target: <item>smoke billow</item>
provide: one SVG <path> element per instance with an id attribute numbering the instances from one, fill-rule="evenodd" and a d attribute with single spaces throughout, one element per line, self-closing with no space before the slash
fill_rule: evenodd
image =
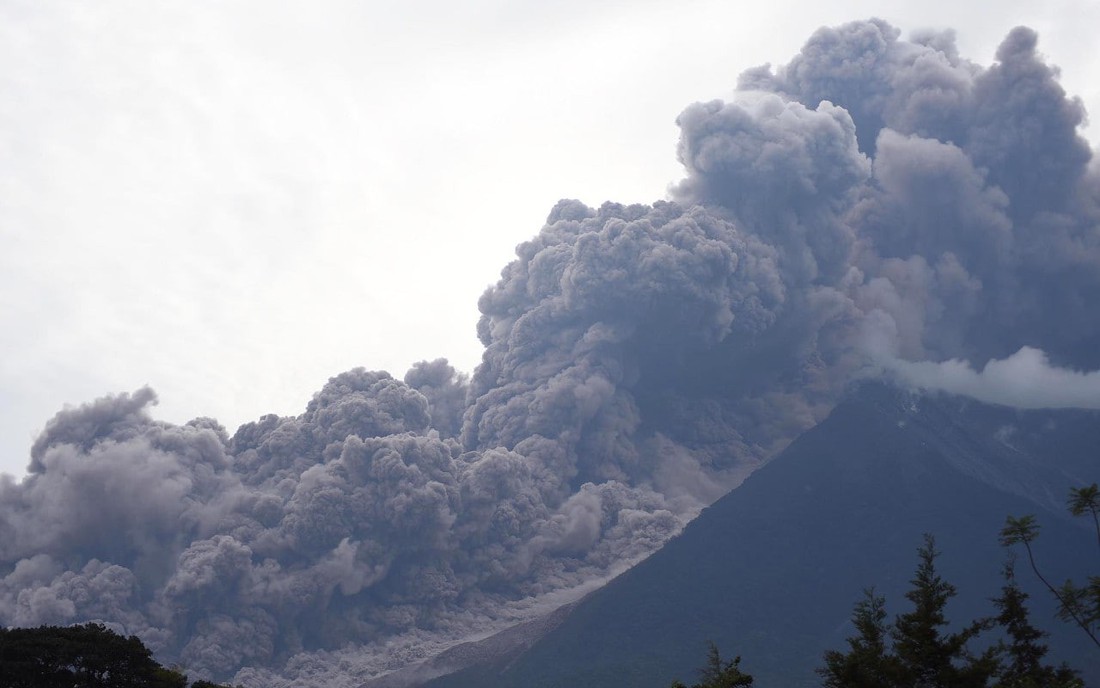
<path id="1" fill-rule="evenodd" d="M 876 19 L 818 31 L 789 65 L 746 71 L 733 102 L 697 103 L 681 113 L 679 156 L 688 174 L 653 206 L 561 202 L 480 301 L 483 361 L 469 379 L 442 360 L 417 364 L 403 379 L 358 368 L 332 378 L 297 417 L 266 416 L 229 434 L 214 419 L 178 426 L 150 419 L 151 389 L 107 398 L 57 414 L 34 445 L 27 479 L 0 483 L 0 622 L 13 626 L 101 620 L 144 639 L 162 655 L 198 674 L 268 685 L 356 682 L 419 659 L 464 635 L 486 632 L 571 598 L 654 551 L 706 505 L 827 413 L 853 375 L 888 374 L 915 385 L 1021 406 L 1097 406 L 1099 385 L 1092 370 L 1100 366 L 1100 313 L 1089 297 L 1100 293 L 1100 174 L 1078 129 L 1085 115 L 1036 52 L 1037 35 L 1025 27 L 1011 31 L 988 69 L 959 57 L 951 33 L 920 33 L 905 41 L 890 25 Z"/>

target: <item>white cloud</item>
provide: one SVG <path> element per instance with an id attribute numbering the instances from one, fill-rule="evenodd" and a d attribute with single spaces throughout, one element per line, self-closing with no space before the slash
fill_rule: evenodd
<path id="1" fill-rule="evenodd" d="M 1100 371 L 1083 372 L 1052 366 L 1046 354 L 1040 350 L 1026 346 L 1007 358 L 989 361 L 979 372 L 964 361 L 955 359 L 937 363 L 929 361 L 914 362 L 894 359 L 883 364 L 886 370 L 895 374 L 905 383 L 915 387 L 971 397 L 983 402 L 1027 409 L 1052 408 L 1100 408 Z"/>

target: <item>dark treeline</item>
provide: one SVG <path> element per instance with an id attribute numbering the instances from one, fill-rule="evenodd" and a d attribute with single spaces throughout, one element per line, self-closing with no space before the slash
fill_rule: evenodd
<path id="1" fill-rule="evenodd" d="M 166 668 L 153 659 L 151 651 L 135 636 L 124 637 L 99 624 L 89 623 L 70 627 L 42 626 L 35 628 L 0 628 L 0 688 L 188 688 L 229 688 L 202 679 L 189 684 L 186 674 L 173 668 Z"/>
<path id="2" fill-rule="evenodd" d="M 852 622 L 857 632 L 847 639 L 847 649 L 827 651 L 818 672 L 824 688 L 917 688 L 927 686 L 943 688 L 1083 688 L 1085 684 L 1069 666 L 1051 664 L 1045 659 L 1049 648 L 1042 642 L 1046 634 L 1032 625 L 1026 605 L 1028 595 L 1019 588 L 1011 559 L 1004 569 L 1005 584 L 993 603 L 997 614 L 973 621 L 954 631 L 944 611 L 949 600 L 957 594 L 955 586 L 941 578 L 934 563 L 938 554 L 932 536 L 928 536 L 918 551 L 919 563 L 906 596 L 912 607 L 889 624 L 885 598 L 869 588 L 853 610 Z M 700 680 L 690 688 L 733 688 L 753 685 L 753 676 L 741 669 L 741 656 L 731 661 L 722 660 L 717 647 L 711 643 L 707 663 L 700 671 Z M 980 643 L 979 635 L 999 628 L 1002 636 L 995 642 Z M 688 688 L 676 680 L 670 688 Z"/>
<path id="3" fill-rule="evenodd" d="M 998 596 L 991 599 L 995 614 L 974 620 L 954 631 L 945 612 L 948 602 L 958 594 L 955 586 L 943 579 L 936 569 L 937 552 L 933 536 L 927 534 L 918 552 L 919 563 L 905 595 L 912 608 L 889 623 L 885 598 L 870 588 L 855 606 L 851 619 L 856 633 L 847 639 L 847 650 L 828 650 L 817 672 L 825 688 L 1084 688 L 1078 672 L 1065 664 L 1051 664 L 1047 659 L 1046 633 L 1032 624 L 1027 606 L 1028 596 L 1017 583 L 1014 552 L 1010 554 L 1003 570 L 1004 583 Z M 1097 632 L 1100 621 L 1100 576 L 1088 576 L 1084 584 L 1068 580 L 1060 586 L 1053 585 L 1041 572 L 1031 547 L 1040 530 L 1034 515 L 1007 517 L 1000 543 L 1007 548 L 1023 545 L 1031 570 L 1058 602 L 1060 619 L 1077 626 L 1100 648 Z M 733 688 L 753 685 L 753 675 L 740 670 L 741 657 L 723 662 L 717 647 L 711 643 L 707 663 L 693 688 Z M 1090 516 L 1100 545 L 1100 486 L 1094 483 L 1087 487 L 1070 489 L 1067 508 L 1072 516 Z M 983 638 L 986 633 L 1000 631 L 995 641 Z M 683 683 L 674 681 L 671 688 L 687 688 Z"/>

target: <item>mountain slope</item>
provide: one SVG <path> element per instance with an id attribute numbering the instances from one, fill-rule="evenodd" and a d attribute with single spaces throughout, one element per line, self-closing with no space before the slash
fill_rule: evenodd
<path id="1" fill-rule="evenodd" d="M 1063 501 L 1068 487 L 1100 478 L 1096 457 L 1100 441 L 1100 414 L 1074 411 L 1022 412 L 950 398 L 921 397 L 869 383 L 858 390 L 822 423 L 803 435 L 778 457 L 706 511 L 665 548 L 581 602 L 568 619 L 520 656 L 473 668 L 426 684 L 438 688 L 469 686 L 665 687 L 676 677 L 690 679 L 705 655 L 705 641 L 714 640 L 726 654 L 739 653 L 760 686 L 818 685 L 813 671 L 826 648 L 840 648 L 851 631 L 848 617 L 863 588 L 873 586 L 886 595 L 890 614 L 901 613 L 922 532 L 937 536 L 942 574 L 961 591 L 947 611 L 959 623 L 990 612 L 988 598 L 997 593 L 1004 554 L 996 540 L 1006 514 L 1037 513 L 1044 527 L 1037 551 L 1055 580 L 1083 573 L 1095 560 L 1087 530 L 1064 515 Z M 1080 669 L 1096 661 L 1080 637 L 1051 618 L 1052 606 L 1041 591 L 1030 585 L 1035 623 L 1056 632 L 1051 644 Z M 1020 571 L 1025 585 L 1033 581 L 1029 571 Z"/>

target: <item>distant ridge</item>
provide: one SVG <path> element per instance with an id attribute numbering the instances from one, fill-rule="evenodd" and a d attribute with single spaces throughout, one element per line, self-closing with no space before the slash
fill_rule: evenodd
<path id="1" fill-rule="evenodd" d="M 423 684 L 435 688 L 495 687 L 666 688 L 673 678 L 693 679 L 710 639 L 726 654 L 743 656 L 742 666 L 763 686 L 819 686 L 815 671 L 826 648 L 841 648 L 851 629 L 847 619 L 863 588 L 873 586 L 886 596 L 891 617 L 906 609 L 904 598 L 922 532 L 936 535 L 942 572 L 960 591 L 947 612 L 958 623 L 992 612 L 988 599 L 999 592 L 1004 555 L 996 538 L 1007 514 L 1036 513 L 1044 528 L 1036 551 L 1055 581 L 1094 570 L 1085 523 L 1071 520 L 1063 507 L 1068 488 L 1100 479 L 1100 413 L 1088 411 L 1020 411 L 953 397 L 920 395 L 869 382 L 858 387 L 826 420 L 797 439 L 782 454 L 708 509 L 662 550 L 579 603 L 569 616 L 531 647 Z M 1036 624 L 1052 632 L 1052 654 L 1083 671 L 1090 685 L 1100 682 L 1099 663 L 1083 637 L 1053 618 L 1053 606 L 1027 570 L 1020 571 Z"/>

